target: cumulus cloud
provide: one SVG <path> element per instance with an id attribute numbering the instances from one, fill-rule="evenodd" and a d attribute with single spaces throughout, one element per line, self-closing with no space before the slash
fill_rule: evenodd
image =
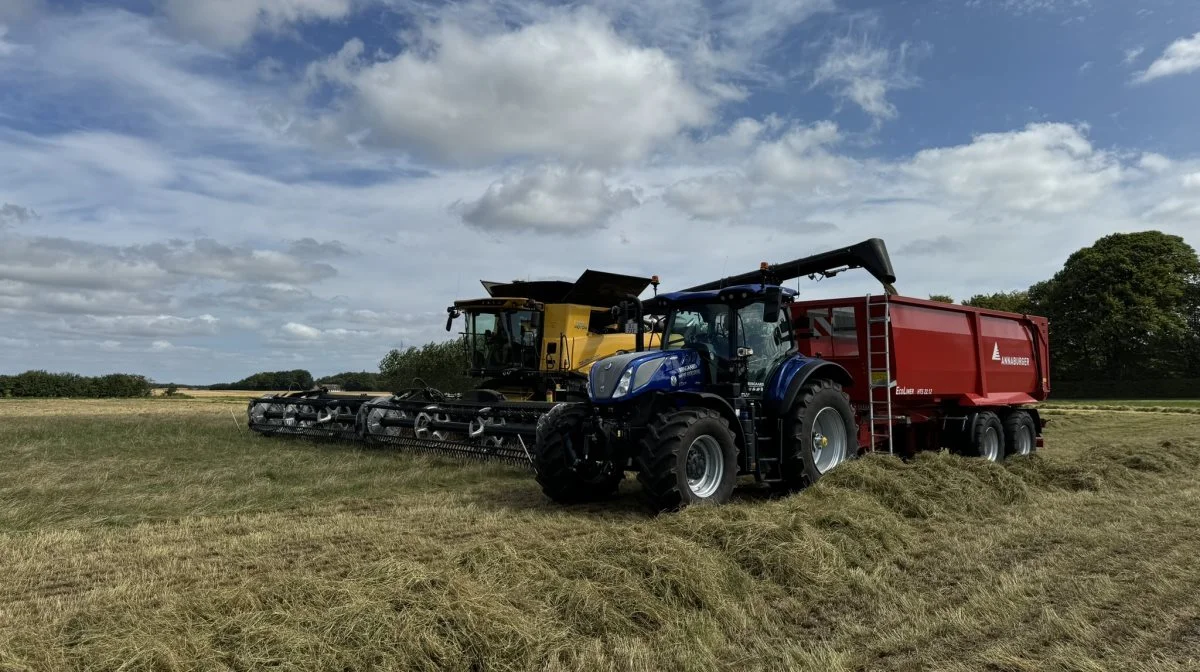
<path id="1" fill-rule="evenodd" d="M 110 335 L 124 337 L 154 338 L 166 336 L 184 336 L 213 335 L 218 332 L 220 320 L 212 315 L 206 314 L 190 318 L 170 315 L 134 316 L 99 316 L 89 315 L 65 319 L 63 323 L 74 333 L 85 333 L 95 335 Z"/>
<path id="2" fill-rule="evenodd" d="M 5 203 L 0 208 L 0 228 L 15 226 L 21 226 L 36 220 L 38 217 L 37 213 L 30 209 L 21 206 Z"/>
<path id="3" fill-rule="evenodd" d="M 953 147 L 922 150 L 903 168 L 909 175 L 923 181 L 938 194 L 955 199 L 969 201 L 979 207 L 1022 212 L 1064 213 L 1083 209 L 1107 193 L 1122 177 L 1122 167 L 1112 154 L 1095 149 L 1084 134 L 1085 128 L 1063 124 L 1031 124 L 1019 132 L 979 134 L 970 144 Z"/>
<path id="4" fill-rule="evenodd" d="M 373 63 L 362 62 L 363 44 L 352 42 L 330 61 L 310 71 L 310 76 L 351 88 L 350 112 L 340 120 L 340 127 L 351 129 L 361 125 L 371 130 L 364 142 L 402 147 L 436 160 L 467 163 L 533 155 L 605 162 L 633 161 L 683 129 L 709 123 L 715 101 L 685 80 L 679 64 L 660 49 L 640 46 L 622 39 L 599 13 L 581 10 L 503 32 L 473 33 L 450 22 L 441 23 L 422 34 L 425 42 L 391 59 Z"/>
<path id="5" fill-rule="evenodd" d="M 1200 70 L 1200 31 L 1191 36 L 1178 39 L 1167 47 L 1162 55 L 1157 59 L 1145 70 L 1137 74 L 1134 78 L 1134 83 L 1145 83 L 1166 77 L 1191 73 Z"/>
<path id="6" fill-rule="evenodd" d="M 162 11 L 177 28 L 186 34 L 210 45 L 223 48 L 239 47 L 247 42 L 259 31 L 278 32 L 291 24 L 342 19 L 348 15 L 352 5 L 351 0 L 159 0 Z"/>
<path id="7" fill-rule="evenodd" d="M 696 219 L 711 220 L 727 219 L 742 214 L 752 206 L 754 195 L 752 186 L 740 172 L 727 171 L 704 176 L 682 180 L 670 186 L 663 195 L 664 200 L 669 204 Z"/>
<path id="8" fill-rule="evenodd" d="M 756 148 L 750 161 L 749 175 L 755 182 L 786 189 L 821 188 L 844 180 L 853 168 L 854 162 L 831 151 L 842 139 L 838 126 L 827 120 L 809 126 L 790 129 L 779 138 L 761 144 Z"/>
<path id="9" fill-rule="evenodd" d="M 523 173 L 513 174 L 493 183 L 479 199 L 457 207 L 464 222 L 473 227 L 493 231 L 535 231 L 545 233 L 583 233 L 605 227 L 615 215 L 638 204 L 639 200 L 633 189 L 610 186 L 601 171 L 557 166 L 543 166 Z"/>

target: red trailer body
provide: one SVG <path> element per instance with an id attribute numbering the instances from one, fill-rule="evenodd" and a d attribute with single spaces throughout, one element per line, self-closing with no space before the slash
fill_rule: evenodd
<path id="1" fill-rule="evenodd" d="M 848 370 L 853 382 L 845 388 L 860 419 L 860 447 L 877 448 L 885 438 L 890 447 L 895 434 L 901 435 L 901 451 L 939 446 L 923 445 L 947 440 L 947 426 L 961 433 L 980 412 L 988 411 L 1003 419 L 1018 407 L 1034 417 L 1037 429 L 1036 445 L 1042 445 L 1040 416 L 1028 407 L 1046 399 L 1050 391 L 1048 333 L 1048 321 L 1043 318 L 897 296 L 862 297 L 794 302 L 790 309 L 799 352 L 834 362 Z"/>

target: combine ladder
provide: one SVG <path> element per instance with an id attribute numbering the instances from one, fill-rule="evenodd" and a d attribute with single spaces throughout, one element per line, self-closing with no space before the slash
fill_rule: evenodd
<path id="1" fill-rule="evenodd" d="M 888 454 L 894 454 L 893 437 L 893 389 L 897 386 L 891 371 L 890 343 L 891 339 L 890 303 L 886 296 L 873 298 L 869 293 L 866 297 L 867 338 L 867 364 L 870 383 L 868 407 L 871 451 L 881 450 L 880 444 L 886 443 Z"/>

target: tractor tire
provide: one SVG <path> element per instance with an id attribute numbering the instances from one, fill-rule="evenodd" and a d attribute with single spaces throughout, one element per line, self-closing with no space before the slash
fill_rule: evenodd
<path id="1" fill-rule="evenodd" d="M 1006 451 L 1006 443 L 1004 427 L 998 415 L 991 411 L 980 411 L 975 417 L 973 422 L 969 424 L 968 432 L 960 446 L 960 453 L 966 457 L 982 458 L 994 462 L 998 462 L 1004 459 Z"/>
<path id="2" fill-rule="evenodd" d="M 624 470 L 610 463 L 606 465 L 580 464 L 576 458 L 576 450 L 582 448 L 584 439 L 583 429 L 584 421 L 591 411 L 587 404 L 561 404 L 552 408 L 538 423 L 533 456 L 536 479 L 547 497 L 561 504 L 571 504 L 595 501 L 612 495 L 618 488 L 625 475 Z"/>
<path id="3" fill-rule="evenodd" d="M 647 507 L 654 512 L 671 511 L 698 504 L 719 504 L 727 502 L 731 496 L 738 477 L 738 449 L 727 419 L 714 410 L 693 407 L 660 414 L 649 423 L 640 445 L 638 479 L 642 487 L 642 498 Z"/>
<path id="4" fill-rule="evenodd" d="M 782 468 L 784 489 L 796 491 L 814 483 L 822 476 L 840 464 L 858 455 L 858 429 L 848 396 L 839 384 L 826 378 L 807 383 L 801 390 L 792 408 L 785 419 L 782 439 L 791 441 L 784 453 Z"/>
<path id="5" fill-rule="evenodd" d="M 1005 444 L 1005 459 L 1012 457 L 1030 455 L 1036 451 L 1037 428 L 1032 415 L 1026 411 L 1016 409 L 1005 418 L 1003 425 Z"/>

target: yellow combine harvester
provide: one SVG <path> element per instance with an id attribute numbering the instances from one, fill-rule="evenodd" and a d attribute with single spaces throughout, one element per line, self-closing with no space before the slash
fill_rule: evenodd
<path id="1" fill-rule="evenodd" d="M 482 282 L 488 297 L 455 301 L 448 309 L 446 328 L 450 332 L 459 316 L 463 318 L 462 336 L 468 349 L 467 371 L 481 382 L 474 390 L 452 395 L 427 387 L 416 387 L 385 397 L 331 394 L 321 389 L 253 399 L 248 406 L 250 428 L 265 434 L 286 434 L 357 439 L 444 454 L 526 462 L 536 431 L 536 421 L 558 402 L 587 399 L 586 380 L 593 363 L 606 357 L 655 345 L 654 326 L 642 323 L 640 294 L 652 284 L 657 292 L 658 276 L 647 278 L 587 270 L 575 282 L 547 281 Z M 629 311 L 614 310 L 614 306 L 629 306 Z"/>

